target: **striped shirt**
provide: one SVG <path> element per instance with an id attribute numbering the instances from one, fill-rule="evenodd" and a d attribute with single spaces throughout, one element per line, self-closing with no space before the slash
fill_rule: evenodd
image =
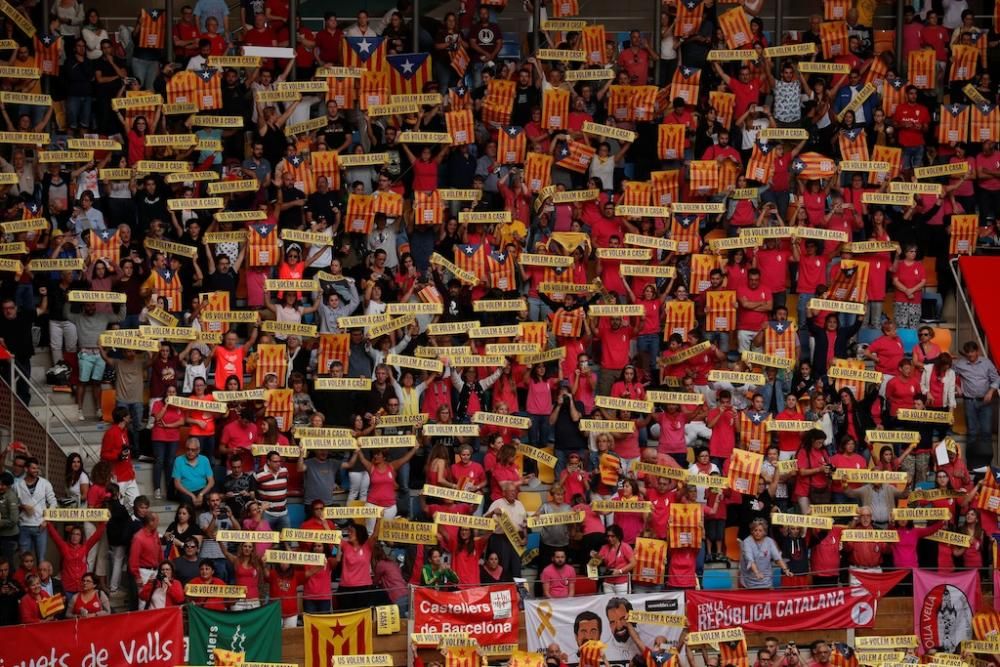
<path id="1" fill-rule="evenodd" d="M 257 485 L 256 494 L 259 499 L 267 505 L 266 513 L 279 516 L 286 514 L 287 510 L 287 504 L 288 474 L 286 467 L 281 467 L 275 474 L 268 467 L 255 474 Z"/>

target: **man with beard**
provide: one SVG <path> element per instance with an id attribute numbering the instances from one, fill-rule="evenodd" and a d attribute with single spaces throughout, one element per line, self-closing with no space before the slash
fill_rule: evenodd
<path id="1" fill-rule="evenodd" d="M 635 656 L 643 653 L 645 647 L 634 625 L 628 621 L 629 612 L 633 609 L 631 602 L 625 598 L 615 596 L 608 601 L 605 612 L 610 626 L 612 637 L 606 649 L 607 660 L 611 663 L 629 662 Z"/>
<path id="2" fill-rule="evenodd" d="M 577 615 L 573 625 L 573 630 L 578 648 L 583 646 L 587 642 L 593 640 L 600 641 L 603 631 L 603 621 L 597 614 L 588 610 L 584 611 Z"/>

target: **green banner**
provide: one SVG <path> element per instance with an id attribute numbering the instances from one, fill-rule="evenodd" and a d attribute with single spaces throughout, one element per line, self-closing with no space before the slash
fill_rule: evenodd
<path id="1" fill-rule="evenodd" d="M 282 632 L 280 604 L 276 602 L 257 609 L 232 612 L 221 612 L 208 610 L 192 605 L 186 605 L 188 624 L 188 665 L 214 665 L 213 649 L 218 648 L 245 654 L 246 662 L 280 662 L 282 658 Z"/>

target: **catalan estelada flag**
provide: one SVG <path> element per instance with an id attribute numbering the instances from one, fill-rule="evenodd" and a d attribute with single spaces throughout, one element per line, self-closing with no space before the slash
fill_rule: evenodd
<path id="1" fill-rule="evenodd" d="M 738 178 L 742 172 L 742 165 L 729 160 L 724 160 L 718 166 L 718 190 L 724 192 L 731 187 L 735 188 Z"/>
<path id="2" fill-rule="evenodd" d="M 938 142 L 944 144 L 968 141 L 970 120 L 970 113 L 968 105 L 960 104 L 942 104 L 939 113 Z"/>
<path id="3" fill-rule="evenodd" d="M 470 89 L 464 85 L 460 85 L 456 87 L 449 89 L 448 93 L 449 97 L 450 107 L 453 111 L 459 110 L 472 109 L 472 99 L 470 93 Z"/>
<path id="4" fill-rule="evenodd" d="M 876 57 L 871 62 L 871 64 L 864 76 L 864 82 L 875 85 L 879 82 L 885 80 L 888 73 L 889 67 L 887 63 L 880 57 Z"/>
<path id="5" fill-rule="evenodd" d="M 372 193 L 373 201 L 373 213 L 383 213 L 389 218 L 399 217 L 403 215 L 403 196 L 390 190 L 384 191 L 376 191 Z"/>
<path id="6" fill-rule="evenodd" d="M 692 214 L 674 214 L 671 219 L 671 227 L 670 238 L 677 242 L 677 254 L 695 254 L 701 249 L 701 239 L 699 231 L 700 216 Z M 693 285 L 690 291 L 694 293 L 696 291 Z"/>
<path id="7" fill-rule="evenodd" d="M 737 305 L 736 292 L 732 290 L 705 291 L 705 327 L 708 332 L 729 332 L 735 327 Z"/>
<path id="8" fill-rule="evenodd" d="M 556 165 L 577 173 L 586 173 L 593 158 L 596 152 L 590 144 L 571 140 L 564 142 L 560 142 L 556 149 Z"/>
<path id="9" fill-rule="evenodd" d="M 720 189 L 720 172 L 718 163 L 714 160 L 697 160 L 689 162 L 689 189 L 692 194 L 700 196 L 704 196 L 713 194 Z"/>
<path id="10" fill-rule="evenodd" d="M 457 73 L 460 78 L 464 78 L 468 67 L 471 61 L 467 50 L 462 42 L 457 42 L 453 48 L 448 51 L 451 68 Z"/>
<path id="11" fill-rule="evenodd" d="M 586 26 L 581 33 L 581 45 L 586 55 L 588 65 L 603 65 L 607 64 L 605 48 L 606 36 L 604 25 L 594 25 L 592 26 Z"/>
<path id="12" fill-rule="evenodd" d="M 734 119 L 733 116 L 735 105 L 735 94 L 729 92 L 717 91 L 711 91 L 709 94 L 709 103 L 716 111 L 718 121 L 725 127 L 730 127 Z"/>
<path id="13" fill-rule="evenodd" d="M 930 90 L 934 89 L 936 85 L 936 55 L 934 49 L 928 48 L 910 51 L 907 56 L 907 70 L 909 78 L 912 84 L 919 89 Z"/>
<path id="14" fill-rule="evenodd" d="M 971 80 L 975 75 L 979 58 L 979 49 L 975 46 L 968 46 L 960 44 L 953 44 L 951 47 L 951 66 L 949 74 L 949 78 L 951 82 Z"/>
<path id="15" fill-rule="evenodd" d="M 749 667 L 749 660 L 747 647 L 745 639 L 741 640 L 725 642 L 720 642 L 719 646 L 720 656 L 719 660 L 721 665 L 731 665 L 734 667 Z"/>
<path id="16" fill-rule="evenodd" d="M 121 242 L 117 227 L 100 230 L 91 230 L 88 242 L 89 250 L 89 255 L 92 260 L 106 259 L 117 265 L 119 262 Z"/>
<path id="17" fill-rule="evenodd" d="M 750 159 L 747 164 L 745 173 L 746 179 L 762 183 L 767 183 L 770 179 L 773 173 L 775 157 L 774 147 L 778 144 L 759 140 L 754 143 L 752 150 Z"/>
<path id="18" fill-rule="evenodd" d="M 412 94 L 421 93 L 425 84 L 431 79 L 431 61 L 429 53 L 408 53 L 404 54 L 392 54 L 385 57 L 388 67 L 390 94 Z"/>
<path id="19" fill-rule="evenodd" d="M 472 111 L 469 109 L 446 112 L 445 116 L 447 131 L 451 135 L 453 145 L 462 145 L 474 143 L 474 124 Z"/>
<path id="20" fill-rule="evenodd" d="M 135 36 L 135 44 L 141 48 L 159 49 L 165 47 L 165 36 L 166 16 L 161 9 L 141 9 L 139 15 Z"/>
<path id="21" fill-rule="evenodd" d="M 864 396 L 864 383 L 858 380 L 835 379 L 834 384 L 835 390 L 839 392 L 841 389 L 846 388 L 850 389 L 855 397 L 860 397 Z M 830 366 L 832 367 L 847 368 L 855 370 L 865 370 L 865 361 L 856 359 L 846 359 L 834 358 Z"/>
<path id="22" fill-rule="evenodd" d="M 476 646 L 467 646 L 465 647 L 450 647 L 446 650 L 444 667 L 481 667 L 481 660 Z"/>
<path id="23" fill-rule="evenodd" d="M 34 42 L 36 68 L 44 75 L 54 76 L 59 74 L 59 59 L 63 49 L 62 37 L 57 35 L 46 34 L 41 36 L 37 35 L 33 38 Z"/>
<path id="24" fill-rule="evenodd" d="M 510 126 L 502 128 L 498 135 L 498 161 L 502 164 L 521 164 L 525 162 L 526 150 L 527 143 L 523 128 L 519 126 Z"/>
<path id="25" fill-rule="evenodd" d="M 374 36 L 345 36 L 342 40 L 342 61 L 345 66 L 373 70 L 382 69 L 384 58 L 384 46 L 382 37 Z"/>
<path id="26" fill-rule="evenodd" d="M 579 649 L 579 667 L 601 667 L 604 661 L 604 653 L 607 645 L 598 640 L 589 640 L 582 645 Z"/>
<path id="27" fill-rule="evenodd" d="M 516 82 L 497 79 L 492 79 L 487 86 L 487 94 L 483 100 L 481 109 L 483 122 L 504 126 L 509 124 L 516 88 Z"/>
<path id="28" fill-rule="evenodd" d="M 858 667 L 859 663 L 858 659 L 852 647 L 844 643 L 836 642 L 831 645 L 831 650 L 830 664 L 836 667 Z"/>
<path id="29" fill-rule="evenodd" d="M 808 152 L 801 154 L 794 159 L 790 168 L 791 172 L 801 179 L 812 180 L 826 178 L 832 175 L 835 171 L 836 162 L 833 159 L 825 155 L 814 152 Z"/>
<path id="30" fill-rule="evenodd" d="M 734 49 L 748 48 L 751 43 L 751 32 L 749 20 L 742 6 L 738 6 L 718 15 L 718 24 L 722 31 L 729 48 Z"/>
<path id="31" fill-rule="evenodd" d="M 538 345 L 540 350 L 544 350 L 548 348 L 548 334 L 545 322 L 523 322 L 521 325 L 521 333 L 518 339 L 519 342 L 532 343 Z"/>
<path id="32" fill-rule="evenodd" d="M 240 667 L 245 661 L 245 653 L 241 652 L 236 652 L 219 648 L 212 649 L 213 664 L 217 667 Z"/>
<path id="33" fill-rule="evenodd" d="M 203 293 L 199 294 L 199 298 L 202 303 L 202 312 L 224 312 L 230 310 L 229 291 L 215 291 L 217 292 Z M 210 322 L 201 322 L 201 330 L 221 334 L 228 330 L 229 326 L 227 322 L 215 321 Z"/>
<path id="34" fill-rule="evenodd" d="M 684 124 L 660 124 L 658 130 L 658 155 L 661 160 L 679 160 L 683 158 L 684 152 L 684 141 L 687 128 Z"/>
<path id="35" fill-rule="evenodd" d="M 905 101 L 905 90 L 908 85 L 907 81 L 901 78 L 886 79 L 886 84 L 883 88 L 882 97 L 882 108 L 887 117 L 892 117 L 898 105 Z"/>
<path id="36" fill-rule="evenodd" d="M 698 103 L 701 78 L 701 70 L 697 68 L 686 66 L 682 66 L 677 68 L 674 73 L 671 85 L 671 98 L 675 98 L 679 97 L 685 100 L 685 104 L 694 105 Z"/>
<path id="37" fill-rule="evenodd" d="M 344 216 L 345 226 L 349 232 L 367 234 L 371 231 L 374 221 L 374 198 L 372 195 L 349 193 L 347 205 Z"/>
<path id="38" fill-rule="evenodd" d="M 373 634 L 372 609 L 367 609 L 346 613 L 317 615 L 303 614 L 304 631 L 305 667 L 329 667 L 332 657 L 346 655 L 363 655 L 371 653 L 373 649 Z"/>
<path id="39" fill-rule="evenodd" d="M 524 176 L 525 182 L 532 193 L 537 193 L 549 185 L 551 176 L 551 170 L 553 163 L 553 156 L 541 153 L 529 153 L 526 157 L 524 172 Z"/>
<path id="40" fill-rule="evenodd" d="M 687 37 L 697 34 L 702 24 L 704 13 L 704 2 L 701 0 L 681 0 L 677 5 L 677 13 L 674 25 L 674 37 Z"/>
<path id="41" fill-rule="evenodd" d="M 168 268 L 161 270 L 153 270 L 150 275 L 150 279 L 152 282 L 153 291 L 158 298 L 162 298 L 166 301 L 165 309 L 169 312 L 178 312 L 183 310 L 181 279 L 177 273 Z"/>
<path id="42" fill-rule="evenodd" d="M 829 299 L 859 303 L 867 302 L 867 293 L 870 265 L 866 260 L 843 259 L 837 266 L 836 276 L 830 279 L 828 295 Z"/>
<path id="43" fill-rule="evenodd" d="M 1000 612 L 993 610 L 976 612 L 972 621 L 974 635 L 976 639 L 981 641 L 988 640 L 997 640 L 1000 636 Z M 1000 5 L 997 10 L 1000 11 Z"/>
<path id="44" fill-rule="evenodd" d="M 553 18 L 564 18 L 579 16 L 579 9 L 578 0 L 551 0 L 550 5 L 550 9 Z"/>
<path id="45" fill-rule="evenodd" d="M 710 275 L 712 270 L 720 267 L 720 256 L 712 254 L 703 254 L 692 252 L 690 263 L 690 280 L 689 291 L 693 294 L 699 294 L 706 291 L 710 286 Z M 698 226 L 696 221 L 688 226 L 696 230 Z M 675 218 L 679 218 L 682 214 L 675 214 Z M 690 216 L 697 218 L 691 214 L 684 214 Z"/>
<path id="46" fill-rule="evenodd" d="M 279 431 L 285 431 L 290 430 L 293 422 L 293 389 L 273 389 L 267 391 L 265 397 L 265 415 L 275 419 Z M 284 385 L 283 379 L 279 379 L 279 384 Z"/>
<path id="47" fill-rule="evenodd" d="M 795 324 L 786 320 L 782 321 L 770 320 L 764 328 L 764 348 L 765 354 L 785 358 L 793 358 L 795 354 L 797 336 Z"/>
<path id="48" fill-rule="evenodd" d="M 579 337 L 582 329 L 584 313 L 582 309 L 577 309 L 570 311 L 561 309 L 552 314 L 552 333 L 557 337 L 566 337 L 575 338 Z M 615 475 L 615 483 L 617 483 L 617 472 Z"/>
<path id="49" fill-rule="evenodd" d="M 428 303 L 436 303 L 440 304 L 443 303 L 443 297 L 434 285 L 427 285 L 416 293 L 421 302 Z"/>
<path id="50" fill-rule="evenodd" d="M 762 453 L 766 451 L 765 444 L 769 443 L 766 427 L 768 413 L 764 411 L 758 412 L 748 409 L 740 412 L 739 441 L 741 447 L 750 452 Z"/>
<path id="51" fill-rule="evenodd" d="M 902 149 L 898 147 L 893 147 L 880 145 L 876 145 L 871 152 L 871 160 L 879 162 L 888 162 L 890 165 L 890 170 L 888 174 L 881 172 L 870 172 L 869 177 L 869 181 L 873 183 L 880 184 L 885 181 L 895 178 L 899 175 L 901 169 Z"/>
<path id="52" fill-rule="evenodd" d="M 331 365 L 334 361 L 340 361 L 346 371 L 348 367 L 350 350 L 350 335 L 341 333 L 322 333 L 319 337 L 319 345 L 317 355 L 317 373 L 328 373 Z"/>
<path id="53" fill-rule="evenodd" d="M 331 100 L 336 102 L 339 108 L 353 108 L 356 96 L 357 79 L 352 78 L 332 77 L 327 77 L 327 100 Z"/>
<path id="54" fill-rule="evenodd" d="M 167 102 L 172 103 L 195 103 L 200 111 L 220 109 L 222 105 L 221 92 L 221 75 L 219 71 L 214 69 L 204 69 L 197 72 L 187 70 L 176 73 L 169 80 L 166 85 Z"/>
<path id="55" fill-rule="evenodd" d="M 276 375 L 279 386 L 284 387 L 287 375 L 288 363 L 285 343 L 273 343 L 271 344 L 258 344 L 257 349 L 255 383 L 257 387 L 264 387 L 266 375 Z"/>
<path id="56" fill-rule="evenodd" d="M 633 119 L 632 110 L 632 106 L 633 86 L 627 85 L 611 85 L 608 89 L 608 101 L 607 106 L 609 114 L 619 121 L 629 121 Z"/>
<path id="57" fill-rule="evenodd" d="M 336 151 L 330 150 L 311 152 L 309 158 L 310 167 L 313 179 L 313 186 L 315 187 L 317 179 L 321 177 L 326 178 L 331 190 L 338 191 L 341 185 L 340 170 Z"/>
<path id="58" fill-rule="evenodd" d="M 853 6 L 852 0 L 824 0 L 824 21 L 845 21 L 847 18 L 847 13 Z"/>
<path id="59" fill-rule="evenodd" d="M 949 254 L 953 256 L 963 254 L 971 255 L 975 250 L 978 238 L 979 218 L 978 214 L 961 214 L 953 215 L 950 230 Z"/>
<path id="60" fill-rule="evenodd" d="M 845 21 L 828 21 L 820 24 L 820 36 L 822 49 L 823 59 L 831 59 L 837 56 L 847 55 L 849 49 L 849 45 L 847 25 Z"/>
<path id="61" fill-rule="evenodd" d="M 663 339 L 668 340 L 672 334 L 678 334 L 687 342 L 689 332 L 697 326 L 694 304 L 692 300 L 671 300 L 664 303 L 665 322 L 664 326 Z"/>
<path id="62" fill-rule="evenodd" d="M 657 171 L 650 173 L 652 192 L 652 205 L 659 206 L 666 206 L 680 201 L 680 169 L 672 169 L 674 170 Z"/>
<path id="63" fill-rule="evenodd" d="M 510 253 L 502 251 L 493 251 L 486 256 L 489 279 L 488 283 L 491 288 L 503 291 L 510 291 L 516 289 L 515 266 L 515 261 Z"/>
<path id="64" fill-rule="evenodd" d="M 444 218 L 444 205 L 440 197 L 439 191 L 435 190 L 430 192 L 414 191 L 414 225 L 430 225 L 443 224 Z"/>
<path id="65" fill-rule="evenodd" d="M 654 585 L 662 585 L 665 573 L 667 552 L 667 542 L 662 540 L 638 537 L 635 544 L 634 555 L 636 565 L 632 580 L 642 583 Z"/>
<path id="66" fill-rule="evenodd" d="M 730 488 L 735 491 L 742 494 L 753 495 L 757 494 L 763 458 L 763 454 L 752 452 L 737 448 L 733 450 L 729 462 L 728 477 Z"/>
<path id="67" fill-rule="evenodd" d="M 566 130 L 568 126 L 569 104 L 569 91 L 558 88 L 547 88 L 542 95 L 542 106 L 541 125 L 543 129 L 552 130 Z"/>
<path id="68" fill-rule="evenodd" d="M 633 120 L 640 122 L 648 122 L 652 121 L 654 116 L 657 112 L 657 96 L 659 92 L 659 87 L 645 85 L 643 86 L 633 86 L 632 107 Z"/>
<path id="69" fill-rule="evenodd" d="M 995 142 L 1000 141 L 1000 108 L 995 104 L 981 104 L 973 106 L 970 110 L 970 141 L 979 143 L 988 139 Z"/>
<path id="70" fill-rule="evenodd" d="M 388 103 L 389 97 L 389 76 L 388 72 L 381 70 L 367 70 L 362 72 L 360 79 L 359 92 L 359 106 L 362 111 L 367 111 L 369 107 Z"/>
<path id="71" fill-rule="evenodd" d="M 838 140 L 841 158 L 843 160 L 849 160 L 868 161 L 869 157 L 869 153 L 866 135 L 863 128 L 859 127 L 841 130 L 838 135 Z"/>
<path id="72" fill-rule="evenodd" d="M 278 261 L 278 233 L 276 225 L 262 222 L 250 225 L 247 238 L 248 242 L 247 262 L 250 267 L 276 266 Z"/>
<path id="73" fill-rule="evenodd" d="M 312 193 L 315 180 L 314 174 L 312 170 L 311 161 L 301 154 L 296 153 L 283 160 L 285 169 L 292 177 L 295 187 L 301 190 L 307 195 Z"/>
<path id="74" fill-rule="evenodd" d="M 455 263 L 458 268 L 468 271 L 476 275 L 481 281 L 486 281 L 488 277 L 488 268 L 487 257 L 490 251 L 488 244 L 461 244 L 455 247 Z"/>
<path id="75" fill-rule="evenodd" d="M 669 510 L 670 515 L 667 533 L 669 548 L 699 548 L 703 540 L 703 510 L 700 503 L 671 503 Z"/>
<path id="76" fill-rule="evenodd" d="M 651 182 L 645 181 L 625 181 L 622 185 L 622 193 L 621 204 L 627 206 L 649 206 L 652 202 L 652 186 Z"/>

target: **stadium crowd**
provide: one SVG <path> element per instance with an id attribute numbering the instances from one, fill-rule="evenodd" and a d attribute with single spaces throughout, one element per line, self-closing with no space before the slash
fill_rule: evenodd
<path id="1" fill-rule="evenodd" d="M 1000 494 L 992 427 L 1000 375 L 975 341 L 954 341 L 936 322 L 951 291 L 949 259 L 1000 246 L 1000 118 L 995 77 L 1000 37 L 964 0 L 906 8 L 901 55 L 875 31 L 875 2 L 829 2 L 807 29 L 776 36 L 764 30 L 763 2 L 664 1 L 661 35 L 545 26 L 540 51 L 512 43 L 496 22 L 505 2 L 464 2 L 440 24 L 424 16 L 414 45 L 410 2 L 381 18 L 327 16 L 317 32 L 297 20 L 294 54 L 239 48 L 289 46 L 288 2 L 246 2 L 234 27 L 223 2 L 181 7 L 174 26 L 160 10 L 143 10 L 133 30 L 110 34 L 96 11 L 70 0 L 42 18 L 35 3 L 0 18 L 0 36 L 17 42 L 0 72 L 2 253 L 0 338 L 24 374 L 40 349 L 51 349 L 50 379 L 75 395 L 81 420 L 109 418 L 97 465 L 69 456 L 60 498 L 25 451 L 9 446 L 0 462 L 0 625 L 111 612 L 110 594 L 126 589 L 131 609 L 192 603 L 243 610 L 279 598 L 288 627 L 299 614 L 396 602 L 406 613 L 409 583 L 445 588 L 515 580 L 529 562 L 538 572 L 537 595 L 571 597 L 598 576 L 605 592 L 696 586 L 707 562 L 736 566 L 744 588 L 771 588 L 776 564 L 784 586 L 847 584 L 849 568 L 989 568 Z M 344 531 L 341 542 L 226 543 L 217 532 L 287 530 Z M 404 530 L 436 520 L 437 544 L 391 544 L 379 537 L 386 524 Z M 107 522 L 46 522 L 45 510 L 59 507 L 108 509 Z M 244 599 L 185 598 L 188 583 L 246 586 Z M 323 554 L 312 566 L 264 562 L 272 547 Z M 893 516 L 903 499 L 948 515 L 927 524 Z M 833 516 L 832 529 L 771 524 L 774 514 Z M 898 540 L 841 542 L 848 528 L 896 531 Z M 154 460 L 152 498 L 140 494 L 133 461 Z M 164 528 L 152 508 L 165 497 L 177 503 L 176 517 Z M 573 20 L 572 2 L 549 3 L 548 19 Z M 726 549 L 729 528 L 737 531 L 739 554 Z"/>

